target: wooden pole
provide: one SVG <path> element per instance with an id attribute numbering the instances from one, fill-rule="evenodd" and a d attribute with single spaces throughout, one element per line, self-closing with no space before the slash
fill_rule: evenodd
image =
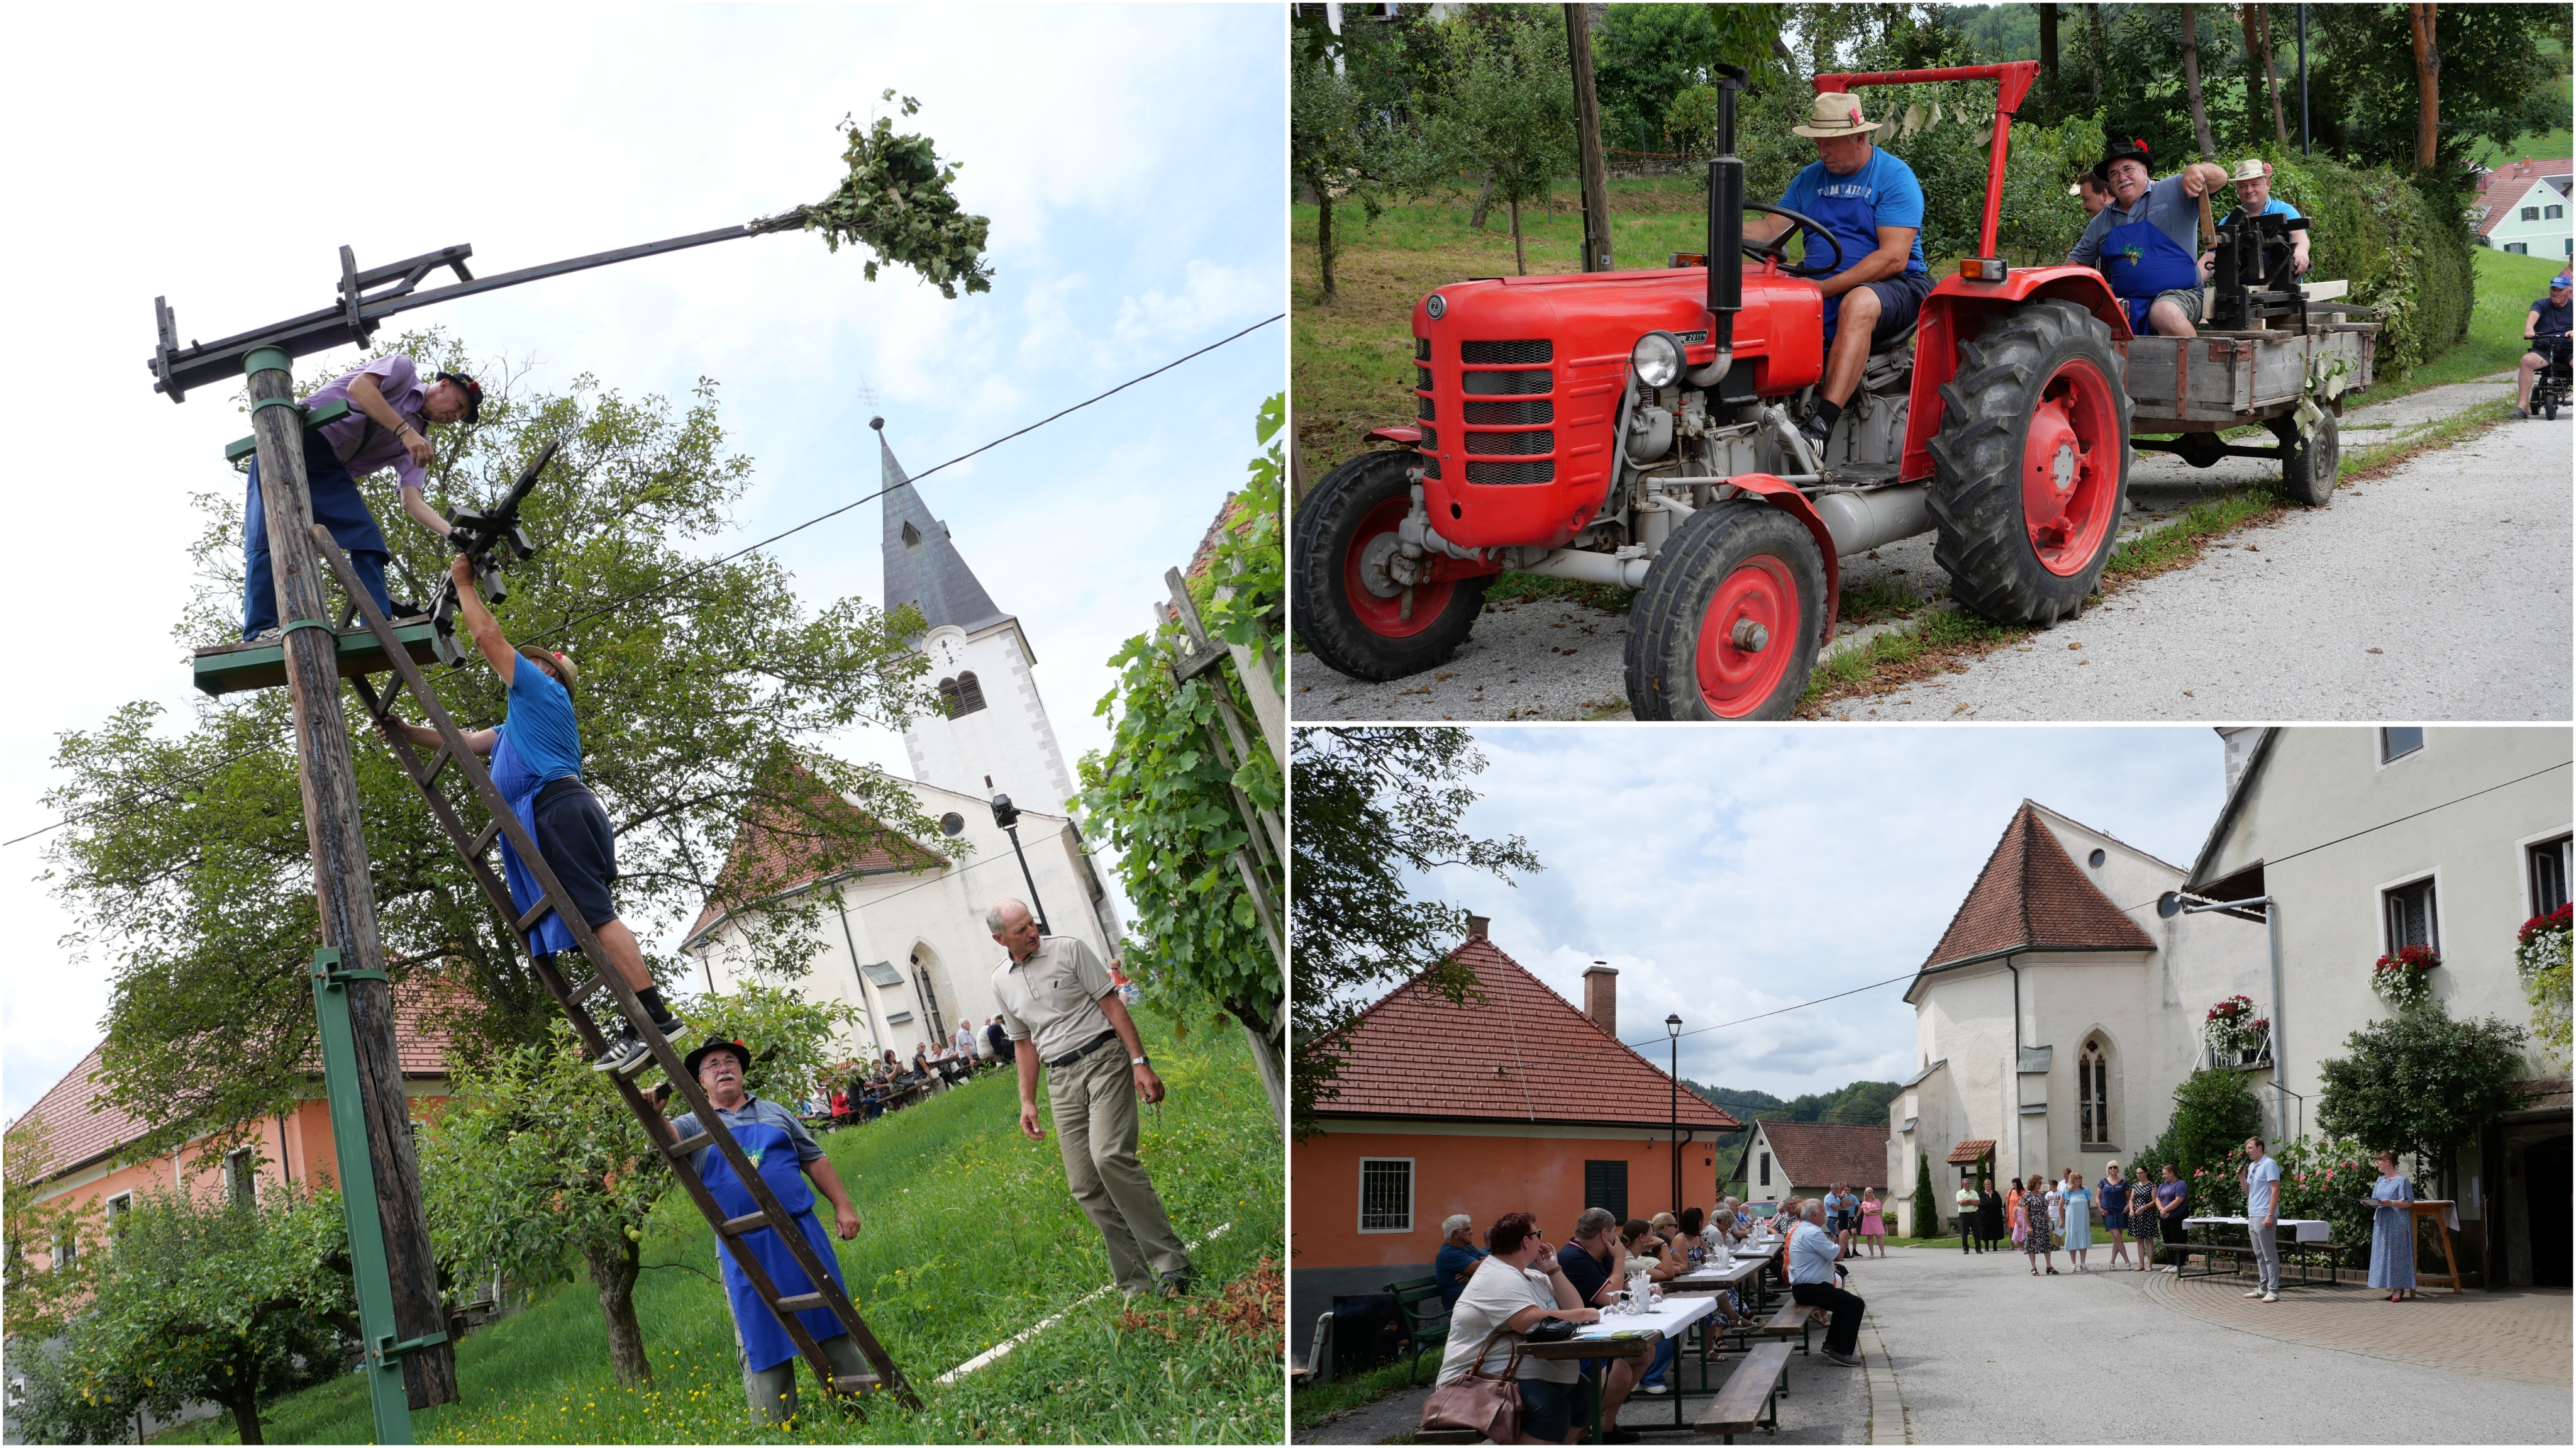
<path id="1" fill-rule="evenodd" d="M 386 968 L 370 891 L 371 878 L 340 692 L 336 637 L 326 614 L 319 563 L 310 540 L 311 510 L 304 460 L 301 420 L 285 350 L 263 347 L 245 359 L 260 479 L 296 733 L 301 794 L 315 878 L 321 938 L 347 970 L 380 973 Z M 398 1340 L 407 1341 L 444 1332 L 446 1327 L 410 1128 L 389 986 L 384 979 L 359 979 L 346 986 Z M 459 1400 L 452 1345 L 441 1343 L 405 1353 L 404 1375 L 409 1406 L 416 1410 Z"/>
<path id="2" fill-rule="evenodd" d="M 1613 252 L 1606 206 L 1606 163 L 1602 144 L 1589 35 L 1589 6 L 1580 3 L 1564 5 L 1573 75 L 1580 154 L 1584 238 L 1582 271 L 1613 271 Z"/>

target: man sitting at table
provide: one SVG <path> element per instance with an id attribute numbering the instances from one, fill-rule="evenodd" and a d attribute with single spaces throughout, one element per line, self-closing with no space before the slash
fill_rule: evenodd
<path id="1" fill-rule="evenodd" d="M 1573 1238 L 1556 1254 L 1564 1280 L 1572 1285 L 1580 1302 L 1595 1306 L 1616 1302 L 1625 1284 L 1623 1274 L 1613 1269 L 1622 1260 L 1618 1220 L 1604 1208 L 1586 1208 L 1577 1218 Z M 1603 1379 L 1601 1421 L 1614 1426 L 1620 1406 L 1642 1376 L 1638 1358 L 1613 1359 L 1607 1377 Z M 1613 1427 L 1604 1431 L 1609 1442 L 1636 1442 L 1635 1433 Z M 1582 1371 L 1593 1376 L 1596 1360 L 1585 1360 Z"/>
<path id="2" fill-rule="evenodd" d="M 1793 1226 L 1787 1252 L 1792 1297 L 1801 1305 L 1826 1307 L 1832 1315 L 1821 1354 L 1829 1360 L 1847 1367 L 1863 1366 L 1857 1354 L 1857 1336 L 1865 1306 L 1864 1299 L 1836 1285 L 1835 1276 L 1842 1251 L 1823 1227 L 1824 1209 L 1822 1202 L 1809 1202 L 1804 1205 L 1803 1220 Z"/>
<path id="3" fill-rule="evenodd" d="M 1435 1257 L 1434 1269 L 1435 1281 L 1445 1309 L 1454 1310 L 1458 1297 L 1478 1266 L 1490 1253 L 1473 1244 L 1472 1219 L 1467 1213 L 1450 1215 L 1443 1223 L 1443 1243 Z"/>

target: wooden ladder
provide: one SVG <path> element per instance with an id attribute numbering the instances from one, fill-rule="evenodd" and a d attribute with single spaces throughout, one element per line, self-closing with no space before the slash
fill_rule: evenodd
<path id="1" fill-rule="evenodd" d="M 401 687 L 380 692 L 361 674 L 349 681 L 402 769 L 422 794 L 432 814 L 594 1059 L 606 1052 L 609 1042 L 587 1006 L 601 992 L 609 994 L 701 1125 L 687 1140 L 675 1140 L 668 1121 L 624 1073 L 605 1072 L 721 1241 L 772 1229 L 816 1290 L 783 1296 L 755 1256 L 737 1250 L 734 1261 L 829 1392 L 836 1397 L 890 1389 L 906 1407 L 920 1407 L 919 1397 L 710 1104 L 683 1061 L 649 1019 L 571 899 L 414 662 L 347 563 L 326 527 L 313 526 L 315 546 L 398 675 Z M 720 1150 L 759 1208 L 749 1215 L 729 1217 L 688 1163 L 693 1152 L 710 1147 Z M 827 1308 L 852 1338 L 875 1371 L 840 1376 L 795 1314 Z M 529 948 L 529 933 L 550 911 L 563 921 L 592 967 L 591 978 L 569 987 L 549 956 Z M 505 882 L 486 857 L 495 839 L 506 837 L 545 894 L 525 915 L 518 913 Z M 440 748 L 424 762 L 391 713 L 407 690 L 440 736 Z M 491 821 L 478 832 L 469 831 L 459 810 L 437 786 L 451 765 L 461 772 Z"/>

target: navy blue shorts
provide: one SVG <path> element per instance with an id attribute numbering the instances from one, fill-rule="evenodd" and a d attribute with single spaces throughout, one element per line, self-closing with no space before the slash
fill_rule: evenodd
<path id="1" fill-rule="evenodd" d="M 1872 330 L 1872 343 L 1875 348 L 1900 335 L 1916 323 L 1923 303 L 1933 288 L 1933 279 L 1928 272 L 1901 274 L 1897 277 L 1862 284 L 1877 297 L 1881 310 Z"/>
<path id="2" fill-rule="evenodd" d="M 1550 1442 L 1562 1442 L 1577 1423 L 1589 1429 L 1596 1386 L 1591 1378 L 1579 1377 L 1574 1383 L 1560 1383 L 1524 1376 L 1516 1381 L 1522 1401 L 1522 1428 L 1524 1435 Z"/>
<path id="3" fill-rule="evenodd" d="M 619 874 L 614 859 L 614 832 L 601 804 L 577 779 L 556 780 L 540 791 L 533 807 L 535 843 L 584 920 L 594 931 L 618 917 L 610 889 Z"/>

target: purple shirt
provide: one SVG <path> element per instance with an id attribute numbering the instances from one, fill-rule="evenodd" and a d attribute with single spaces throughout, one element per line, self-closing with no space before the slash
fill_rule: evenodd
<path id="1" fill-rule="evenodd" d="M 399 487 L 414 490 L 425 488 L 424 470 L 412 460 L 398 433 L 390 432 L 351 404 L 349 414 L 320 430 L 352 477 L 361 477 L 391 465 L 398 471 Z M 302 400 L 305 407 L 315 408 L 333 401 L 349 401 L 349 383 L 360 375 L 373 376 L 385 403 L 425 435 L 429 425 L 425 414 L 426 392 L 410 356 L 395 354 L 376 360 L 321 387 Z"/>

